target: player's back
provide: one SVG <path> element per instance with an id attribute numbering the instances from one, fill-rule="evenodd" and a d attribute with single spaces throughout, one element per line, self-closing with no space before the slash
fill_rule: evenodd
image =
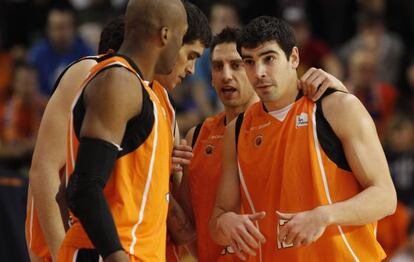
<path id="1" fill-rule="evenodd" d="M 39 165 L 47 165 L 48 157 L 44 155 L 38 147 L 47 142 L 43 139 L 52 136 L 65 136 L 65 133 L 50 133 L 50 130 L 45 129 L 47 125 L 62 125 L 67 126 L 67 120 L 71 107 L 73 101 L 86 76 L 91 68 L 96 65 L 98 56 L 92 56 L 79 59 L 68 66 L 61 74 L 56 81 L 53 93 L 47 105 L 42 119 L 42 123 L 40 127 L 39 134 L 32 162 L 32 169 L 40 168 Z M 27 207 L 26 226 L 26 239 L 29 251 L 39 257 L 51 259 L 49 251 L 39 221 L 34 197 L 33 196 L 32 189 L 29 184 Z M 54 154 L 50 150 L 47 154 Z M 62 129 L 67 130 L 67 127 L 62 127 Z M 58 175 L 59 170 L 56 170 L 56 175 Z M 62 222 L 66 225 L 67 221 Z"/>

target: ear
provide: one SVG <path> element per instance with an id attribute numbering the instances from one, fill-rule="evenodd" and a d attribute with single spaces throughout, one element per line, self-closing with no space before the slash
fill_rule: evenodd
<path id="1" fill-rule="evenodd" d="M 299 57 L 299 52 L 297 47 L 296 46 L 292 48 L 292 51 L 290 57 L 290 61 L 292 65 L 292 68 L 297 69 L 299 65 L 300 60 Z"/>
<path id="2" fill-rule="evenodd" d="M 170 32 L 168 27 L 162 27 L 160 31 L 160 33 L 161 45 L 164 46 L 168 43 L 170 36 Z"/>

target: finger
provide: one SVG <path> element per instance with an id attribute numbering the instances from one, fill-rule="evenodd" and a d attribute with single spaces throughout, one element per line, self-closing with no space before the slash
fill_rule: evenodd
<path id="1" fill-rule="evenodd" d="M 279 211 L 276 211 L 277 216 L 278 214 L 279 219 L 290 220 L 294 217 L 295 214 L 293 213 L 283 213 Z"/>
<path id="2" fill-rule="evenodd" d="M 180 145 L 187 146 L 187 140 L 185 139 L 181 139 L 180 141 Z M 191 147 L 190 146 L 190 148 L 191 148 Z"/>
<path id="3" fill-rule="evenodd" d="M 255 256 L 256 254 L 254 250 L 247 245 L 240 235 L 239 236 L 238 234 L 234 236 L 234 240 L 235 240 L 239 248 L 239 250 L 241 250 L 248 254 Z"/>
<path id="4" fill-rule="evenodd" d="M 240 251 L 239 247 L 238 247 L 236 242 L 232 239 L 230 243 L 230 245 L 233 250 L 238 257 L 243 260 L 246 260 L 246 257 L 244 253 Z"/>
<path id="5" fill-rule="evenodd" d="M 302 80 L 304 82 L 306 82 L 309 77 L 316 71 L 317 71 L 317 69 L 313 67 L 309 69 L 305 72 L 305 74 L 299 79 Z"/>
<path id="6" fill-rule="evenodd" d="M 297 238 L 297 236 L 298 234 L 292 230 L 289 230 L 288 234 L 286 236 L 282 241 L 286 244 L 288 245 L 292 244 L 295 238 Z"/>
<path id="7" fill-rule="evenodd" d="M 266 242 L 266 238 L 264 236 L 257 227 L 252 224 L 254 223 L 247 223 L 246 228 L 247 230 L 252 236 L 263 244 Z"/>
<path id="8" fill-rule="evenodd" d="M 300 244 L 302 246 L 306 246 L 312 244 L 314 241 L 312 239 L 308 238 L 307 239 L 303 239 Z"/>
<path id="9" fill-rule="evenodd" d="M 303 241 L 306 239 L 302 237 L 301 234 L 297 234 L 293 240 L 292 241 L 294 247 L 298 247 L 301 246 L 302 241 Z"/>
<path id="10" fill-rule="evenodd" d="M 173 152 L 173 156 L 175 157 L 179 157 L 183 158 L 190 159 L 193 157 L 193 153 L 191 152 L 186 151 L 174 150 Z"/>
<path id="11" fill-rule="evenodd" d="M 181 145 L 177 144 L 178 145 L 174 145 L 174 150 L 178 149 L 177 150 L 187 151 L 191 152 L 192 151 L 192 147 L 190 146 L 185 145 Z"/>
<path id="12" fill-rule="evenodd" d="M 301 80 L 297 80 L 297 86 L 298 90 L 303 90 L 303 88 L 304 88 Z"/>
<path id="13" fill-rule="evenodd" d="M 327 80 L 325 76 L 324 75 L 320 75 L 319 77 L 313 80 L 310 84 L 311 89 L 308 94 L 308 96 L 310 99 L 313 98 L 313 97 L 318 90 L 319 86 L 326 80 Z"/>
<path id="14" fill-rule="evenodd" d="M 312 98 L 313 101 L 315 101 L 319 100 L 326 91 L 330 85 L 330 81 L 326 81 L 322 82 L 322 83 L 317 91 Z"/>
<path id="15" fill-rule="evenodd" d="M 255 249 L 259 248 L 259 244 L 246 228 L 239 232 L 241 236 L 245 242 L 246 243 L 253 249 Z"/>
<path id="16" fill-rule="evenodd" d="M 175 173 L 184 171 L 182 170 L 184 169 L 180 166 L 174 166 L 173 171 Z"/>
<path id="17" fill-rule="evenodd" d="M 172 159 L 172 163 L 175 165 L 179 164 L 180 165 L 188 165 L 192 162 L 188 159 L 187 159 L 179 157 L 173 157 Z"/>
<path id="18" fill-rule="evenodd" d="M 251 221 L 255 221 L 260 220 L 264 218 L 266 214 L 264 211 L 260 211 L 262 212 L 258 212 L 253 214 L 248 215 L 248 217 Z"/>

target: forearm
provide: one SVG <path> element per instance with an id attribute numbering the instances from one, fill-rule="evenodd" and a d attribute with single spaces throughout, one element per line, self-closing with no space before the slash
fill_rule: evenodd
<path id="1" fill-rule="evenodd" d="M 79 178 L 75 172 L 72 176 L 69 182 L 68 191 L 68 204 L 70 209 L 79 220 L 96 249 L 104 258 L 116 251 L 122 250 L 122 248 L 111 212 L 101 188 L 92 184 L 87 185 L 76 182 Z"/>
<path id="2" fill-rule="evenodd" d="M 122 247 L 112 215 L 110 208 L 103 193 L 103 189 L 111 175 L 117 157 L 118 151 L 116 146 L 108 142 L 102 140 L 87 138 L 81 138 L 76 161 L 76 167 L 69 181 L 67 191 L 67 200 L 68 206 L 79 220 L 100 255 L 104 258 L 117 251 L 122 250 Z"/>
<path id="3" fill-rule="evenodd" d="M 39 169 L 34 169 L 32 168 L 30 172 L 30 184 L 31 190 L 34 200 L 34 205 L 36 209 L 41 228 L 50 252 L 53 258 L 56 258 L 58 250 L 65 236 L 65 230 L 59 206 L 55 199 L 58 192 L 60 184 L 59 174 L 58 171 L 45 168 Z"/>
<path id="4" fill-rule="evenodd" d="M 396 204 L 396 196 L 394 191 L 385 187 L 371 186 L 362 191 L 362 192 L 347 200 L 329 205 L 319 207 L 320 210 L 326 218 L 328 224 L 345 225 L 364 225 L 378 220 L 393 213 L 394 213 Z"/>
<path id="5" fill-rule="evenodd" d="M 174 241 L 177 245 L 182 245 L 187 244 L 195 240 L 197 236 L 195 229 L 192 223 L 189 218 L 181 207 L 176 201 L 172 195 L 170 195 L 170 200 L 167 221 L 167 225 L 168 231 Z"/>

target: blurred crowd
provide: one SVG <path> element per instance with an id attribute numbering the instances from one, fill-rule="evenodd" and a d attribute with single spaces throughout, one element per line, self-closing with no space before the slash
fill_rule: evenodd
<path id="1" fill-rule="evenodd" d="M 297 0 L 259 1 L 246 0 L 222 1 L 192 0 L 208 15 L 213 33 L 218 33 L 226 26 L 240 27 L 250 19 L 258 15 L 276 15 L 283 18 L 291 24 L 295 31 L 300 53 L 299 76 L 311 67 L 321 68 L 341 79 L 350 91 L 358 97 L 368 110 L 374 120 L 387 157 L 392 177 L 398 194 L 399 202 L 396 214 L 379 222 L 378 236 L 391 261 L 414 261 L 414 236 L 412 228 L 414 209 L 414 51 L 413 47 L 414 23 L 414 0 Z M 123 13 L 127 0 L 71 0 L 67 1 L 47 0 L 2 0 L 0 4 L 0 230 L 0 257 L 3 262 L 8 253 L 19 256 L 11 261 L 26 261 L 23 231 L 25 208 L 25 190 L 27 186 L 27 174 L 43 110 L 54 89 L 54 82 L 67 65 L 84 56 L 96 54 L 101 30 L 110 19 Z M 177 105 L 177 120 L 183 133 L 207 117 L 221 111 L 222 107 L 211 85 L 211 74 L 208 48 L 197 63 L 195 74 L 184 81 L 181 88 L 176 88 L 172 95 Z"/>

